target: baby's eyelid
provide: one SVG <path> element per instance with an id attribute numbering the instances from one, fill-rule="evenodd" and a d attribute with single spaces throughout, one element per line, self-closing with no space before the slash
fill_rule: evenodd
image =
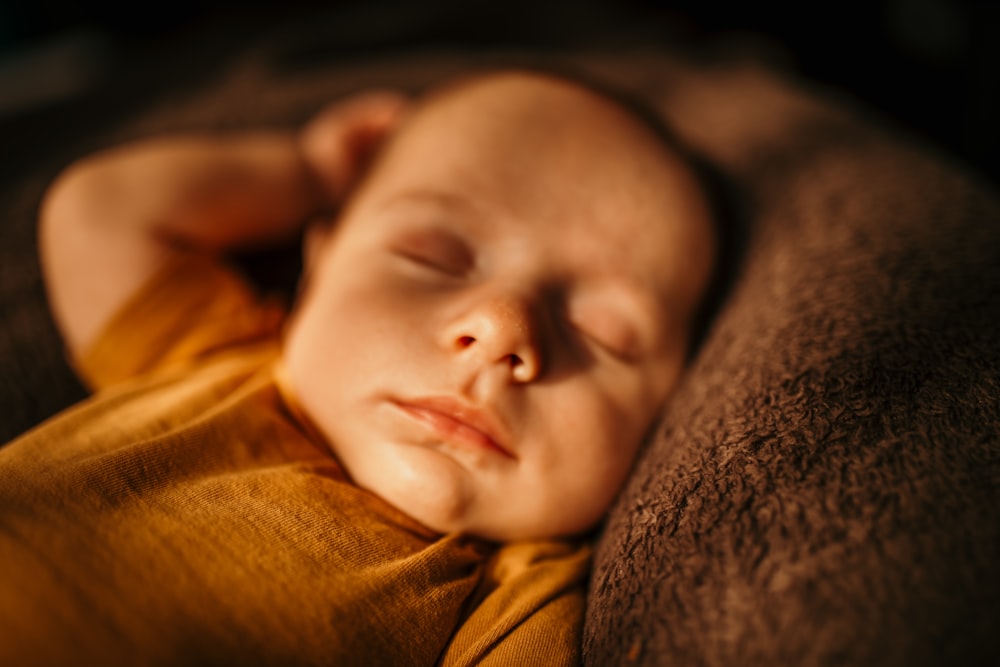
<path id="1" fill-rule="evenodd" d="M 623 362 L 630 363 L 637 361 L 640 353 L 637 337 L 627 326 L 621 325 L 620 331 L 603 333 L 597 331 L 595 327 L 589 326 L 585 323 L 571 323 L 572 328 L 589 341 L 614 358 Z"/>
<path id="2" fill-rule="evenodd" d="M 595 339 L 599 345 L 611 355 L 622 362 L 631 363 L 637 361 L 638 356 L 638 350 L 636 345 L 630 340 L 624 344 L 616 343 L 612 343 Z"/>
<path id="3" fill-rule="evenodd" d="M 463 240 L 449 236 L 417 234 L 413 235 L 405 235 L 390 245 L 394 253 L 415 264 L 453 276 L 462 278 L 475 268 L 475 258 L 471 250 Z"/>
<path id="4" fill-rule="evenodd" d="M 462 277 L 467 275 L 472 268 L 470 263 L 465 261 L 455 261 L 451 258 L 446 258 L 426 253 L 416 252 L 404 249 L 397 249 L 395 252 L 407 260 L 423 267 L 455 277 Z"/>

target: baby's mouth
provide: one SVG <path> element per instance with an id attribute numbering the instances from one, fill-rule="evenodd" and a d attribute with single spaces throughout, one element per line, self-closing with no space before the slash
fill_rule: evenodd
<path id="1" fill-rule="evenodd" d="M 411 417 L 433 431 L 447 441 L 477 449 L 491 451 L 508 458 L 515 459 L 514 454 L 503 443 L 493 419 L 483 412 L 448 397 L 428 397 L 428 398 L 394 401 L 395 405 Z"/>

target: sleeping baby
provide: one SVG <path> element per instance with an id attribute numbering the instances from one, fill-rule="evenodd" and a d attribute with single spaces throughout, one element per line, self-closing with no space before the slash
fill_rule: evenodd
<path id="1" fill-rule="evenodd" d="M 94 155 L 70 167 L 51 187 L 40 213 L 40 246 L 50 303 L 75 367 L 95 395 L 0 450 L 0 664 L 571 664 L 578 661 L 590 533 L 600 523 L 683 371 L 716 262 L 717 231 L 697 172 L 648 120 L 612 95 L 555 75 L 509 70 L 450 81 L 413 102 L 386 91 L 359 95 L 322 111 L 295 136 L 276 132 L 150 139 Z M 304 270 L 292 308 L 258 294 L 227 259 L 233 252 L 285 243 L 303 236 Z"/>

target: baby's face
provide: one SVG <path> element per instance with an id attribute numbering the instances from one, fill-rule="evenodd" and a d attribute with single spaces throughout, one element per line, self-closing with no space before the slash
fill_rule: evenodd
<path id="1" fill-rule="evenodd" d="M 613 103 L 571 84 L 525 74 L 483 79 L 435 97 L 405 121 L 319 251 L 299 312 L 289 329 L 284 358 L 286 377 L 304 408 L 327 438 L 352 479 L 437 532 L 461 531 L 496 540 L 558 536 L 586 531 L 601 519 L 625 479 L 644 436 L 676 384 L 684 363 L 692 317 L 710 275 L 713 241 L 707 206 L 693 176 L 648 130 Z"/>

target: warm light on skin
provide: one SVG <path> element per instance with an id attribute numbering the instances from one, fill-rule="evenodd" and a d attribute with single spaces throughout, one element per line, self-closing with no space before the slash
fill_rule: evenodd
<path id="1" fill-rule="evenodd" d="M 601 519 L 623 483 L 642 440 L 678 381 L 684 362 L 693 315 L 709 279 L 714 245 L 707 203 L 691 171 L 644 126 L 616 104 L 575 84 L 535 75 L 513 74 L 485 77 L 437 95 L 408 117 L 316 253 L 309 284 L 286 339 L 284 362 L 287 381 L 354 481 L 438 532 L 461 531 L 496 540 L 559 536 L 586 531 Z"/>

